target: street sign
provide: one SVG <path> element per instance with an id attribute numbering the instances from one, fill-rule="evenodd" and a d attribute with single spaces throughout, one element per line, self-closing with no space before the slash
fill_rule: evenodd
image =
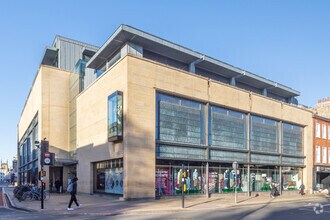
<path id="1" fill-rule="evenodd" d="M 48 157 L 44 159 L 45 166 L 46 165 L 51 163 L 50 157 L 49 159 Z"/>

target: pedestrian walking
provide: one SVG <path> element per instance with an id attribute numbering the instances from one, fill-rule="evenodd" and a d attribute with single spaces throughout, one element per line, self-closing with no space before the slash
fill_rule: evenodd
<path id="1" fill-rule="evenodd" d="M 79 207 L 80 209 L 80 206 L 78 202 L 77 201 L 76 195 L 77 193 L 77 184 L 78 178 L 76 177 L 74 177 L 71 181 L 69 185 L 68 186 L 67 190 L 71 195 L 70 201 L 68 206 L 67 210 L 71 211 L 75 209 L 71 208 L 72 203 L 75 202 L 75 203 L 78 209 Z"/>
<path id="2" fill-rule="evenodd" d="M 303 196 L 304 195 L 304 191 L 305 187 L 304 184 L 301 184 L 299 188 L 300 189 L 299 194 Z"/>

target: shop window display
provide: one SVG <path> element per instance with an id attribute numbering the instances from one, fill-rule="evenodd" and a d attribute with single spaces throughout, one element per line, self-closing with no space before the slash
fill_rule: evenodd
<path id="1" fill-rule="evenodd" d="M 238 169 L 235 174 L 235 172 L 232 168 L 228 167 L 222 167 L 218 168 L 219 172 L 218 176 L 219 192 L 220 193 L 234 192 L 235 188 L 235 180 L 237 177 L 237 192 L 246 192 L 248 183 L 245 169 L 244 168 Z"/>
<path id="2" fill-rule="evenodd" d="M 270 186 L 272 182 L 278 184 L 279 182 L 279 169 L 277 168 L 251 168 L 250 171 L 250 189 L 252 192 L 265 191 L 269 191 L 271 190 Z"/>
<path id="3" fill-rule="evenodd" d="M 301 168 L 283 167 L 282 170 L 282 176 L 283 190 L 298 190 L 300 186 L 302 183 L 302 170 Z"/>
<path id="4" fill-rule="evenodd" d="M 176 195 L 182 195 L 182 183 L 181 181 L 184 175 L 184 171 L 186 176 L 185 181 L 186 185 L 185 194 L 201 194 L 205 193 L 205 173 L 203 167 L 195 167 L 185 166 L 183 171 L 181 166 L 157 166 L 156 171 L 156 183 L 155 187 L 157 196 Z"/>
<path id="5" fill-rule="evenodd" d="M 123 163 L 122 159 L 115 159 L 117 160 L 112 160 L 99 162 L 94 164 L 95 168 L 95 183 L 94 181 L 95 186 L 94 190 L 97 192 L 116 194 L 123 194 L 123 186 L 124 188 L 123 179 L 123 166 L 122 168 Z"/>

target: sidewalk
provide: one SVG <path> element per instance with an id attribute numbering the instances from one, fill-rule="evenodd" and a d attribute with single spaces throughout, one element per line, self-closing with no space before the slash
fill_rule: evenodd
<path id="1" fill-rule="evenodd" d="M 265 195 L 261 195 L 257 197 L 248 197 L 243 195 L 239 195 L 237 204 L 234 203 L 234 196 L 229 196 L 217 195 L 211 198 L 209 198 L 198 196 L 185 196 L 185 207 L 183 210 L 181 197 L 176 197 L 157 200 L 124 201 L 115 196 L 95 194 L 94 195 L 78 193 L 77 198 L 82 207 L 73 211 L 67 211 L 67 206 L 70 199 L 70 195 L 65 193 L 61 194 L 52 193 L 49 200 L 44 201 L 44 209 L 41 209 L 41 201 L 25 201 L 19 202 L 14 196 L 12 192 L 13 188 L 5 188 L 5 192 L 12 206 L 16 208 L 34 212 L 58 212 L 62 213 L 66 212 L 70 212 L 89 215 L 111 215 L 147 213 L 158 213 L 171 212 L 214 209 L 220 209 L 237 206 L 248 206 L 260 204 L 274 203 L 310 201 L 317 200 L 327 202 L 329 198 L 322 194 L 318 194 L 299 196 L 280 196 L 273 199 Z M 71 207 L 76 208 L 74 204 Z"/>

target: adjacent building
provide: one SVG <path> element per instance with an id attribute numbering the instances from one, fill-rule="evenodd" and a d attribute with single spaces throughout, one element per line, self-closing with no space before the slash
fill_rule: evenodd
<path id="1" fill-rule="evenodd" d="M 21 115 L 18 125 L 18 166 L 19 184 L 28 183 L 37 183 L 38 179 L 38 171 L 40 171 L 40 151 L 38 143 L 46 138 L 49 142 L 49 151 L 56 154 L 56 163 L 52 167 L 47 166 L 43 167 L 47 174 L 45 181 L 47 187 L 57 180 L 64 186 L 70 178 L 76 174 L 76 169 L 77 159 L 75 154 L 76 138 L 76 116 L 75 99 L 84 86 L 84 78 L 88 79 L 95 71 L 84 68 L 84 71 L 79 71 L 92 55 L 97 51 L 97 47 L 84 43 L 59 36 L 57 36 L 51 46 L 46 48 L 41 64 L 35 78 Z"/>
<path id="2" fill-rule="evenodd" d="M 78 174 L 79 182 L 78 191 L 86 193 L 107 193 L 121 195 L 125 199 L 148 198 L 181 194 L 182 187 L 181 178 L 186 177 L 186 194 L 228 193 L 233 191 L 234 179 L 238 180 L 239 191 L 249 193 L 267 191 L 271 182 L 279 183 L 284 192 L 298 189 L 303 182 L 309 191 L 313 186 L 313 122 L 312 111 L 298 106 L 296 97 L 301 94 L 296 90 L 241 69 L 129 26 L 121 25 L 99 49 L 85 44 L 80 49 L 80 54 L 72 63 L 73 69 L 66 69 L 58 64 L 71 58 L 71 53 L 60 53 L 61 49 L 47 50 L 19 122 L 19 168 L 22 182 L 28 182 L 32 167 L 38 168 L 38 157 L 28 158 L 36 148 L 30 147 L 34 140 L 40 140 L 45 137 L 49 140 L 51 151 L 56 153 L 56 165 L 49 167 L 47 177 L 49 181 L 60 176 L 63 184 L 74 175 Z M 237 172 L 233 171 L 232 164 L 235 160 L 240 165 Z M 83 59 L 84 53 L 89 55 L 87 59 Z"/>
<path id="3" fill-rule="evenodd" d="M 321 189 L 328 189 L 330 186 L 330 119 L 315 114 L 313 118 L 314 118 L 314 188 L 318 190 Z"/>
<path id="4" fill-rule="evenodd" d="M 4 181 L 8 179 L 7 178 L 9 171 L 8 160 L 6 163 L 1 160 L 0 165 L 0 181 Z"/>

